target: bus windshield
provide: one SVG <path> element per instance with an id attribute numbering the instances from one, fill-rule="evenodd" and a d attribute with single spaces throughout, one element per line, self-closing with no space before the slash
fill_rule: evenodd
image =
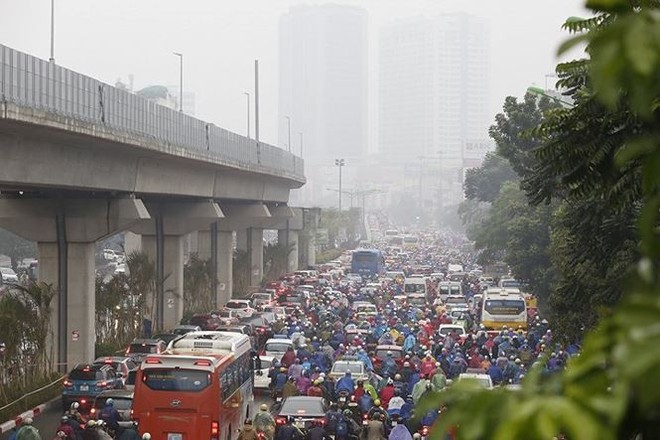
<path id="1" fill-rule="evenodd" d="M 182 369 L 144 369 L 142 379 L 145 385 L 153 390 L 160 391 L 173 391 L 198 392 L 208 387 L 211 383 L 211 373 L 205 371 Z"/>
<path id="2" fill-rule="evenodd" d="M 525 308 L 525 302 L 521 299 L 489 299 L 485 301 L 484 310 L 490 314 L 495 315 L 518 315 L 524 312 Z"/>

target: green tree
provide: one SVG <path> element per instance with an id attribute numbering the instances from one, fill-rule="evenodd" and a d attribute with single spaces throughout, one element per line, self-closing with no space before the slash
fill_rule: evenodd
<path id="1" fill-rule="evenodd" d="M 506 390 L 484 391 L 460 383 L 451 390 L 428 398 L 421 406 L 436 407 L 444 402 L 449 408 L 434 427 L 436 439 L 451 427 L 458 427 L 461 439 L 548 439 L 562 432 L 572 439 L 654 439 L 660 431 L 660 391 L 656 385 L 660 376 L 660 301 L 660 156 L 660 1 L 590 0 L 586 4 L 597 14 L 593 19 L 569 21 L 566 27 L 579 35 L 562 49 L 581 41 L 587 43 L 590 59 L 573 64 L 571 74 L 560 68 L 564 83 L 576 100 L 576 106 L 560 113 L 551 123 L 556 126 L 566 124 L 564 129 L 550 128 L 556 136 L 547 136 L 539 153 L 540 165 L 552 180 L 545 184 L 533 174 L 529 175 L 532 191 L 540 198 L 566 197 L 561 209 L 570 213 L 574 208 L 571 197 L 581 198 L 599 193 L 613 196 L 606 208 L 614 213 L 632 199 L 639 208 L 638 225 L 640 258 L 635 275 L 631 276 L 626 294 L 611 315 L 605 316 L 594 330 L 586 337 L 581 355 L 570 361 L 565 372 L 549 377 L 543 374 L 541 364 L 530 372 L 518 393 Z M 628 131 L 625 124 L 620 127 L 626 134 L 619 140 L 608 124 L 602 125 L 603 132 L 612 135 L 615 147 L 607 137 L 599 148 L 587 145 L 594 156 L 578 157 L 569 149 L 577 136 L 586 144 L 591 144 L 592 124 L 621 119 L 621 114 L 628 114 L 638 129 Z M 567 157 L 574 158 L 573 171 L 558 165 L 568 165 Z M 550 148 L 544 148 L 560 139 L 566 140 Z M 640 189 L 641 197 L 637 200 L 635 187 Z M 592 119 L 589 107 L 597 116 Z"/>
<path id="2" fill-rule="evenodd" d="M 288 263 L 289 257 L 294 250 L 294 244 L 287 246 L 283 243 L 277 243 L 273 244 L 269 244 L 264 247 L 264 281 L 278 279 L 280 276 L 288 271 Z"/>
<path id="3" fill-rule="evenodd" d="M 550 225 L 554 208 L 551 206 L 531 207 L 525 195 L 519 188 L 517 182 L 507 182 L 502 187 L 488 214 L 474 234 L 475 248 L 482 251 L 481 260 L 485 263 L 497 261 L 503 259 L 510 267 L 515 276 L 529 286 L 530 292 L 535 294 L 542 300 L 547 299 L 552 286 L 553 272 L 549 251 L 550 237 Z"/>
<path id="4" fill-rule="evenodd" d="M 36 381 L 52 371 L 52 354 L 47 348 L 52 337 L 51 328 L 51 304 L 56 292 L 52 285 L 43 283 L 30 283 L 26 286 L 16 286 L 4 293 L 0 298 L 0 338 L 6 345 L 6 351 L 0 359 L 0 387 L 9 386 L 18 386 L 25 387 Z"/>
<path id="5" fill-rule="evenodd" d="M 184 317 L 192 316 L 197 313 L 207 312 L 214 309 L 216 305 L 216 295 L 213 291 L 213 268 L 209 259 L 201 259 L 194 253 L 184 267 Z"/>
<path id="6" fill-rule="evenodd" d="M 506 182 L 519 180 L 518 176 L 514 171 L 507 159 L 496 153 L 487 153 L 481 166 L 476 168 L 468 169 L 465 177 L 464 186 L 465 198 L 472 200 L 476 200 L 486 202 L 493 202 L 498 195 L 502 186 Z"/>

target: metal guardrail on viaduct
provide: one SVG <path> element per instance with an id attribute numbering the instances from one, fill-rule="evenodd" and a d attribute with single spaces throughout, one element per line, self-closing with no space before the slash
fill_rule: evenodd
<path id="1" fill-rule="evenodd" d="M 277 147 L 239 135 L 172 109 L 159 105 L 133 93 L 117 88 L 49 62 L 7 47 L 0 44 L 0 118 L 34 123 L 34 112 L 38 112 L 44 125 L 112 139 L 140 147 L 157 144 L 163 151 L 246 171 L 267 174 L 304 183 L 305 179 L 302 159 Z"/>

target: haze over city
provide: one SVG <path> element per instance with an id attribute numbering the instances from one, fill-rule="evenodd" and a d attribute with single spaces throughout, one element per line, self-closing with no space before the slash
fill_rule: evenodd
<path id="1" fill-rule="evenodd" d="M 199 0 L 184 3 L 172 0 L 119 0 L 110 2 L 97 0 L 60 0 L 56 2 L 56 34 L 55 57 L 58 64 L 113 84 L 118 78 L 127 84 L 129 73 L 134 75 L 136 89 L 155 84 L 178 85 L 178 60 L 171 52 L 185 53 L 184 89 L 195 93 L 195 116 L 238 133 L 245 133 L 245 91 L 253 90 L 253 59 L 260 59 L 261 81 L 261 140 L 278 145 L 278 128 L 281 123 L 278 112 L 278 41 L 280 17 L 288 12 L 290 7 L 301 4 L 320 5 L 328 2 L 285 0 Z M 488 110 L 490 118 L 499 111 L 505 96 L 524 94 L 523 84 L 545 84 L 545 75 L 553 72 L 557 45 L 567 36 L 560 26 L 569 15 L 587 15 L 579 0 L 561 0 L 561 7 L 551 7 L 539 0 L 510 0 L 498 2 L 483 0 L 464 2 L 417 0 L 401 1 L 387 0 L 339 1 L 330 3 L 363 7 L 368 15 L 369 49 L 369 151 L 376 152 L 378 137 L 378 65 L 379 33 L 383 26 L 401 19 L 446 13 L 465 12 L 487 21 L 490 29 L 490 96 Z M 48 0 L 0 0 L 0 41 L 9 46 L 45 59 L 49 57 L 50 4 Z"/>

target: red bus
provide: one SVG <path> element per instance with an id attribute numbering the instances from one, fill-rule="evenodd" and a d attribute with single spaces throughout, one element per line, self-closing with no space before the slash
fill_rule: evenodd
<path id="1" fill-rule="evenodd" d="M 232 436 L 250 414 L 250 406 L 253 401 L 252 366 L 250 355 L 251 346 L 248 336 L 236 333 L 204 331 L 188 333 L 181 338 L 171 342 L 166 352 L 160 355 L 149 355 L 142 363 L 136 379 L 133 406 L 133 419 L 137 421 L 140 434 L 149 432 L 154 440 L 231 440 Z"/>

